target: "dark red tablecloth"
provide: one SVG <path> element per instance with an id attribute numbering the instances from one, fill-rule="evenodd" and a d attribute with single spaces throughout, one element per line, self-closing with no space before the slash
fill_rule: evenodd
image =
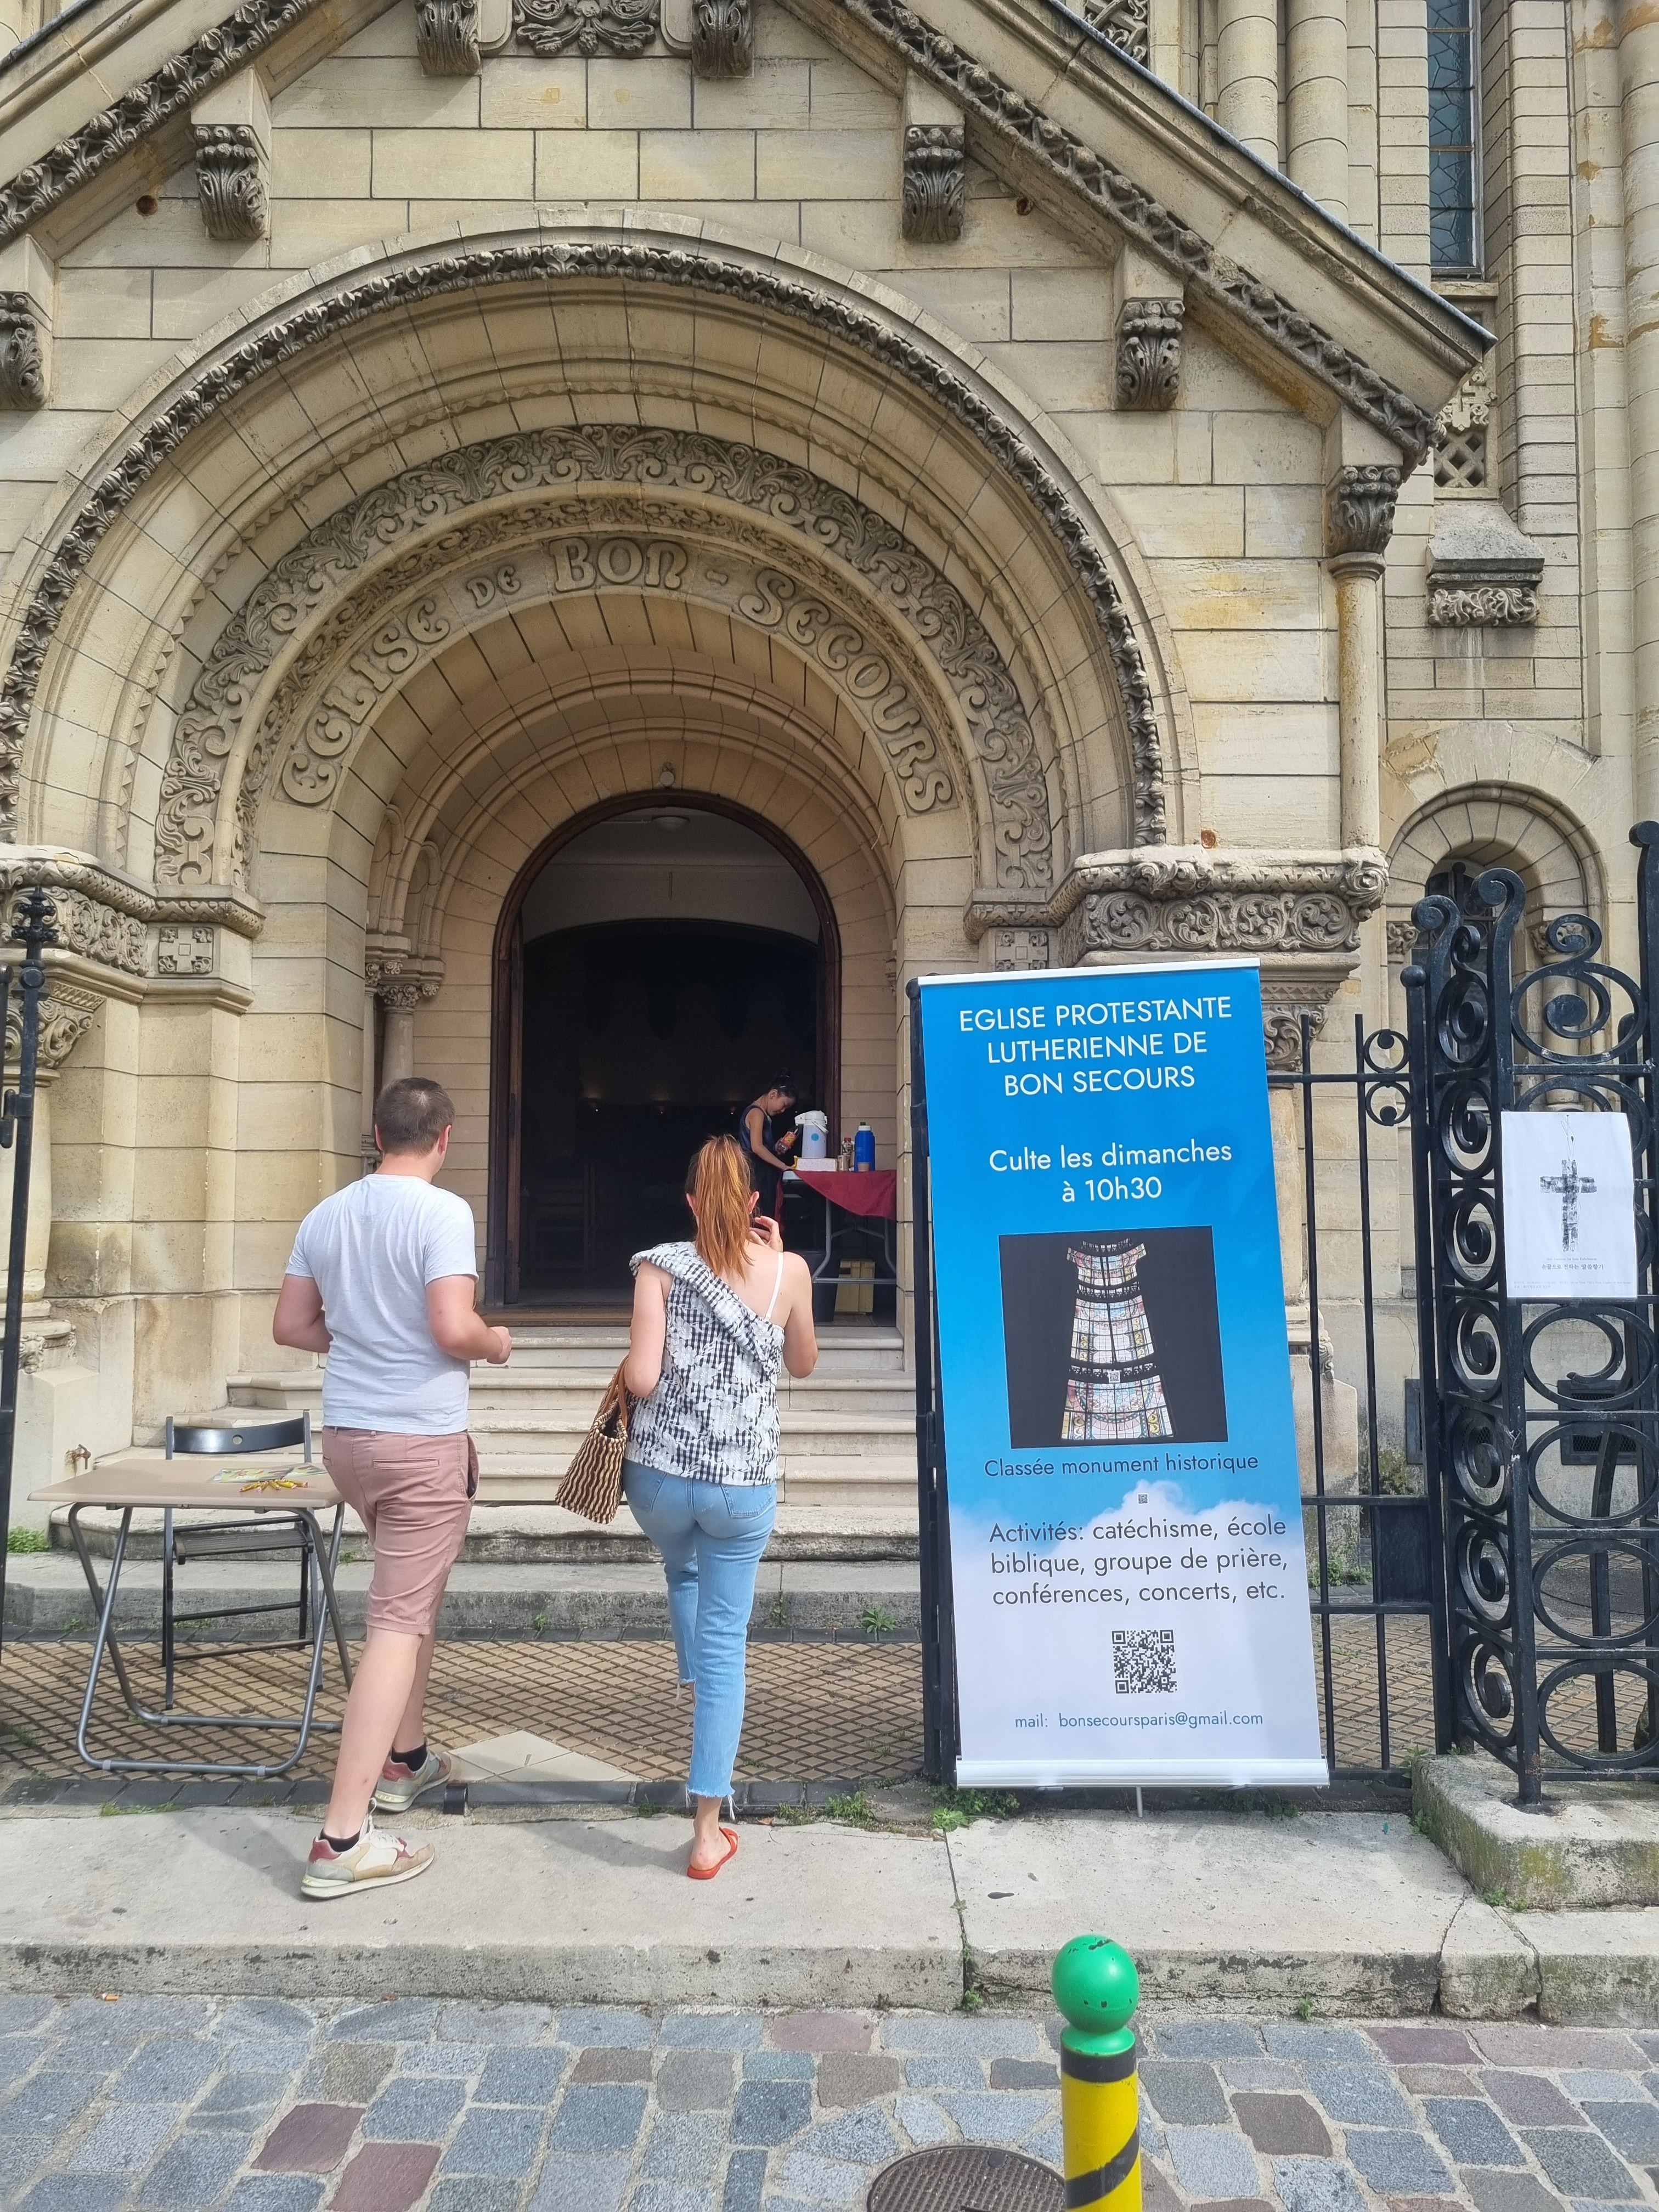
<path id="1" fill-rule="evenodd" d="M 835 1172 L 798 1172 L 795 1181 L 799 1188 L 820 1193 L 832 1205 L 861 1217 L 892 1220 L 896 1218 L 896 1170 L 890 1170 L 850 1173 Z"/>

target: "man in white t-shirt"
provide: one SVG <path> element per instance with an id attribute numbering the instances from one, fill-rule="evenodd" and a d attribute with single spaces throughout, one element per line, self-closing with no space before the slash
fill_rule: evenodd
<path id="1" fill-rule="evenodd" d="M 505 1364 L 512 1350 L 508 1330 L 488 1325 L 475 1310 L 475 1223 L 466 1202 L 433 1183 L 448 1150 L 454 1107 L 441 1085 L 412 1076 L 386 1085 L 374 1108 L 380 1168 L 317 1206 L 301 1224 L 276 1304 L 272 1334 L 281 1345 L 327 1354 L 323 1396 L 323 1457 L 334 1485 L 362 1520 L 374 1552 L 364 1647 L 347 1701 L 331 1802 L 301 1885 L 305 1895 L 322 1899 L 414 1878 L 431 1863 L 433 1850 L 374 1830 L 371 1808 L 400 1813 L 449 1778 L 452 1759 L 425 1743 L 423 1702 L 446 1580 L 465 1540 L 477 1469 L 466 1427 L 471 1361 Z"/>

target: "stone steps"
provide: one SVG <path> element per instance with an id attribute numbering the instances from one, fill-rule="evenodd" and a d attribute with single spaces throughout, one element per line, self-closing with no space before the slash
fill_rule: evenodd
<path id="1" fill-rule="evenodd" d="M 915 1385 L 902 1368 L 902 1342 L 895 1330 L 872 1328 L 824 1334 L 818 1368 L 806 1379 L 785 1378 L 779 1391 L 783 1504 L 830 1512 L 915 1512 Z M 580 1444 L 628 1340 L 625 1327 L 534 1327 L 515 1334 L 514 1363 L 507 1369 L 473 1368 L 470 1419 L 480 1460 L 482 1503 L 513 1508 L 546 1505 Z M 227 1394 L 232 1407 L 321 1413 L 323 1370 L 315 1367 L 262 1370 L 230 1378 Z"/>

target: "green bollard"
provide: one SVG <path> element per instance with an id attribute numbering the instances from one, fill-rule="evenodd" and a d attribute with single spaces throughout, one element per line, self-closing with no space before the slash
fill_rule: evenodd
<path id="1" fill-rule="evenodd" d="M 1138 2133 L 1137 2039 L 1130 2023 L 1139 2002 L 1139 1978 L 1133 1961 L 1120 1944 L 1103 1936 L 1085 1935 L 1068 1942 L 1056 1956 L 1050 1979 L 1054 2000 L 1068 2024 L 1061 2037 L 1061 2106 L 1066 2212 L 1109 2206 L 1112 2212 L 1141 2212 L 1142 2184 Z"/>

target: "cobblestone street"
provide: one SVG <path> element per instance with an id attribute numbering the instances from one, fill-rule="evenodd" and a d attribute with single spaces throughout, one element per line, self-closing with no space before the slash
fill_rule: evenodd
<path id="1" fill-rule="evenodd" d="M 111 2212 L 125 2206 L 283 2212 L 754 2212 L 860 2203 L 874 2173 L 908 2148 L 957 2141 L 1013 2145 L 1058 2164 L 1057 2076 L 1048 2021 L 1004 2016 L 692 2014 L 404 2001 L 331 2008 L 278 2001 L 138 1997 L 0 2000 L 0 2203 L 34 2212 Z M 1287 2212 L 1426 2212 L 1426 2200 L 1493 2212 L 1655 2203 L 1659 2130 L 1659 2033 L 1483 2025 L 1347 2025 L 1169 2020 L 1144 2025 L 1142 2136 L 1148 2212 L 1278 2203 Z"/>

